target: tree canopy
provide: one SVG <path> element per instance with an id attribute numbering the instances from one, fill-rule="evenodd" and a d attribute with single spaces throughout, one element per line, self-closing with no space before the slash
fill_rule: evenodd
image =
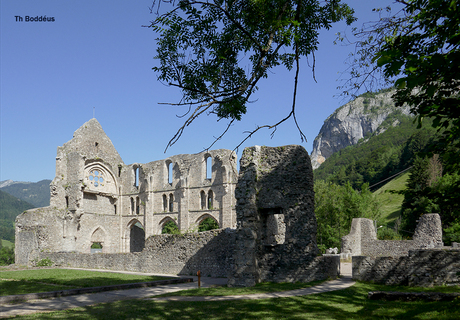
<path id="1" fill-rule="evenodd" d="M 448 145 L 460 147 L 460 112 L 459 103 L 460 65 L 460 0 L 395 0 L 403 6 L 402 10 L 387 17 L 383 17 L 376 23 L 366 25 L 355 33 L 362 40 L 357 42 L 358 50 L 358 57 L 353 62 L 350 81 L 346 84 L 346 89 L 364 86 L 368 89 L 380 84 L 379 80 L 386 84 L 393 83 L 396 88 L 394 99 L 397 106 L 410 105 L 412 113 L 416 115 L 420 126 L 424 117 L 433 118 L 433 126 L 443 133 L 442 147 L 446 149 Z M 375 77 L 375 72 L 382 72 L 383 78 Z"/>
<path id="2" fill-rule="evenodd" d="M 202 114 L 215 114 L 218 120 L 229 119 L 228 126 L 223 135 L 235 120 L 240 120 L 245 113 L 251 96 L 256 90 L 260 79 L 268 77 L 271 69 L 280 65 L 295 71 L 294 75 L 293 98 L 285 118 L 274 124 L 258 126 L 248 137 L 261 128 L 275 129 L 279 124 L 292 117 L 303 140 L 304 136 L 295 118 L 295 110 L 300 58 L 314 54 L 318 47 L 318 35 L 320 29 L 329 29 L 332 23 L 345 19 L 348 24 L 354 20 L 352 9 L 338 0 L 319 1 L 313 0 L 154 0 L 152 8 L 159 15 L 149 26 L 159 34 L 156 58 L 160 63 L 152 69 L 158 73 L 158 79 L 167 84 L 179 88 L 182 92 L 182 99 L 176 105 L 190 105 L 190 110 L 183 125 L 169 142 L 167 148 L 175 143 L 181 136 L 186 127 Z M 161 13 L 165 4 L 170 10 Z"/>

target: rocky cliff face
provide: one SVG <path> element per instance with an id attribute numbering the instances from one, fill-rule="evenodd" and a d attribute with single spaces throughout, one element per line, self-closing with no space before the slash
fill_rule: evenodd
<path id="1" fill-rule="evenodd" d="M 334 153 L 348 146 L 357 144 L 359 140 L 373 134 L 378 134 L 383 132 L 391 125 L 395 126 L 400 123 L 396 118 L 391 122 L 385 121 L 390 115 L 401 114 L 409 115 L 409 106 L 401 108 L 395 107 L 392 97 L 393 93 L 391 90 L 377 94 L 365 94 L 339 108 L 330 116 L 325 121 L 318 135 L 313 142 L 313 150 L 311 154 L 311 160 L 313 169 L 317 168 L 329 157 Z"/>

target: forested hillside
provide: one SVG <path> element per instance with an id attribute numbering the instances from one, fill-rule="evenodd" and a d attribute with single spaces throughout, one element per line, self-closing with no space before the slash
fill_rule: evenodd
<path id="1" fill-rule="evenodd" d="M 314 171 L 315 180 L 323 180 L 341 185 L 348 183 L 355 189 L 361 189 L 362 184 L 367 183 L 371 186 L 381 187 L 378 183 L 408 168 L 412 165 L 417 154 L 428 150 L 430 144 L 436 136 L 436 130 L 430 127 L 428 120 L 422 129 L 418 129 L 412 118 L 401 114 L 394 114 L 384 121 L 392 122 L 397 119 L 401 124 L 395 127 L 389 126 L 387 130 L 381 134 L 368 137 L 356 145 L 350 146 L 335 153 L 322 164 L 319 168 Z"/>
<path id="2" fill-rule="evenodd" d="M 0 190 L 0 238 L 6 240 L 14 242 L 14 223 L 16 216 L 24 211 L 29 209 L 34 208 L 34 206 L 7 193 Z"/>
<path id="3" fill-rule="evenodd" d="M 29 203 L 37 207 L 42 207 L 49 206 L 50 200 L 50 187 L 51 180 L 42 180 L 36 183 L 28 182 L 24 182 L 14 183 L 0 189 L 0 190 L 5 192 L 13 196 Z"/>

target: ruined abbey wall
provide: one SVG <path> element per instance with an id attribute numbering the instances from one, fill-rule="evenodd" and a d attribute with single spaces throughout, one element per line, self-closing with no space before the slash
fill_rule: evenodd
<path id="1" fill-rule="evenodd" d="M 235 196 L 237 200 L 237 221 L 235 259 L 235 265 L 228 282 L 228 286 L 251 286 L 264 281 L 287 282 L 301 281 L 305 282 L 337 277 L 339 273 L 339 257 L 319 257 L 316 239 L 317 225 L 314 209 L 313 175 L 310 158 L 303 147 L 294 145 L 275 147 L 276 148 L 255 146 L 244 150 L 240 163 L 240 172 Z"/>
<path id="2" fill-rule="evenodd" d="M 347 236 L 342 237 L 342 244 L 341 248 L 342 253 L 350 253 L 354 256 L 368 256 L 372 257 L 387 256 L 397 256 L 408 255 L 410 250 L 426 249 L 433 248 L 439 248 L 443 247 L 442 236 L 442 226 L 439 214 L 425 214 L 420 217 L 412 240 L 403 240 L 399 241 L 391 240 L 377 240 L 377 234 L 372 220 L 363 218 L 355 218 L 352 220 L 351 231 Z"/>
<path id="3" fill-rule="evenodd" d="M 234 264 L 235 231 L 231 229 L 220 229 L 203 232 L 178 235 L 171 235 L 167 234 L 151 236 L 146 241 L 143 252 L 121 253 L 98 253 L 94 254 L 73 252 L 40 252 L 37 258 L 42 259 L 48 258 L 57 266 L 97 269 L 118 270 L 163 274 L 195 275 L 199 269 L 203 276 L 222 277 L 227 277 L 231 271 Z"/>
<path id="4" fill-rule="evenodd" d="M 96 243 L 101 244 L 103 253 L 138 252 L 143 250 L 147 237 L 160 234 L 165 223 L 172 220 L 181 231 L 196 230 L 198 224 L 207 217 L 213 218 L 221 228 L 234 228 L 236 223 L 234 191 L 237 178 L 235 152 L 223 149 L 210 151 L 192 155 L 178 155 L 162 160 L 142 164 L 138 163 L 126 165 L 96 119 L 92 119 L 76 130 L 72 139 L 57 149 L 56 164 L 56 175 L 50 186 L 51 195 L 49 207 L 29 210 L 17 217 L 16 224 L 16 261 L 20 264 L 27 264 L 38 256 L 38 252 L 71 252 L 90 253 L 92 244 Z"/>

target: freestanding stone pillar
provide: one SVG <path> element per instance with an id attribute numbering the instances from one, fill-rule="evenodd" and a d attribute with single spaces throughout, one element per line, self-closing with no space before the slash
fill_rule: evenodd
<path id="1" fill-rule="evenodd" d="M 314 210 L 313 176 L 310 158 L 303 147 L 294 145 L 273 148 L 257 146 L 245 149 L 241 158 L 238 184 L 235 190 L 237 219 L 235 262 L 234 270 L 228 281 L 228 286 L 251 286 L 263 281 L 271 281 L 278 282 L 309 281 L 337 276 L 337 263 L 324 264 L 326 260 L 319 256 L 316 239 L 317 225 Z"/>

